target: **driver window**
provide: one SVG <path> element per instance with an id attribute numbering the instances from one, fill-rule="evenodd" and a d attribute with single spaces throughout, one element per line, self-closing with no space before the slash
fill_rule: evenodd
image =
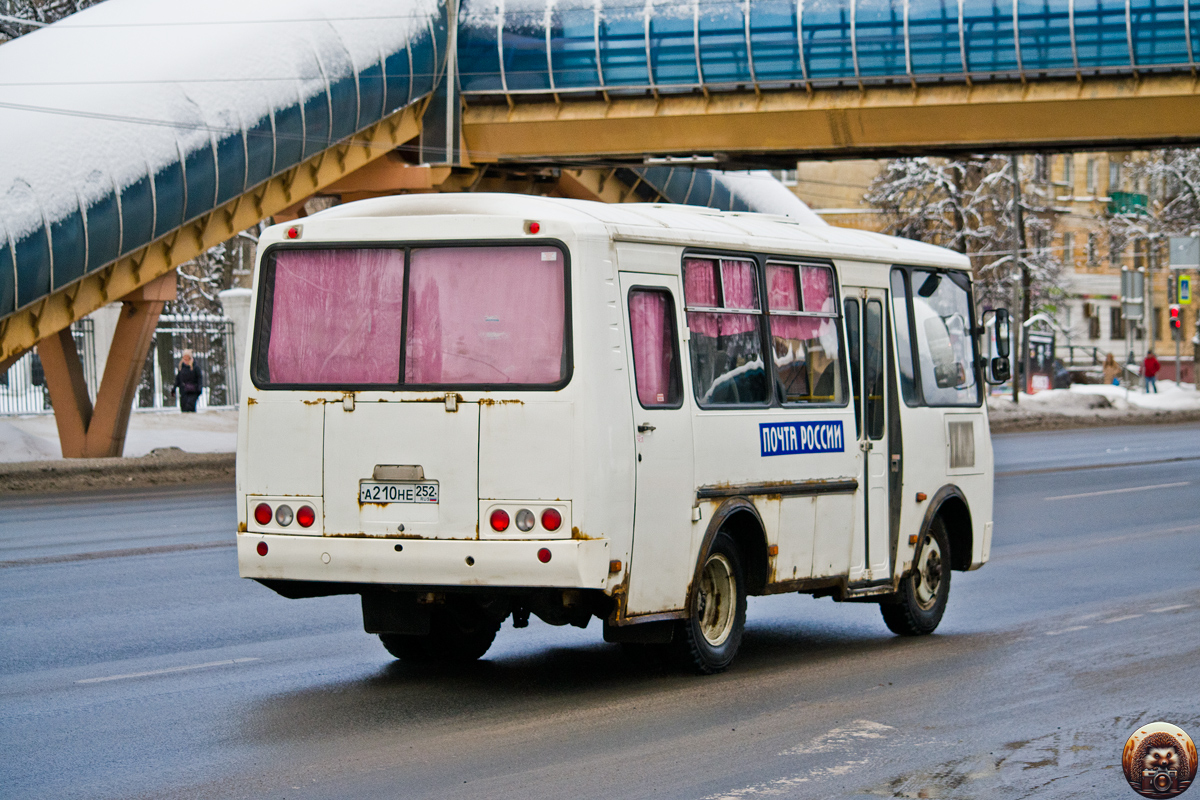
<path id="1" fill-rule="evenodd" d="M 732 405 L 766 405 L 769 396 L 762 342 L 759 330 L 761 310 L 756 264 L 751 260 L 716 258 L 690 257 L 684 259 L 684 287 L 687 323 L 690 333 L 690 352 L 695 396 L 701 406 Z"/>
<path id="2" fill-rule="evenodd" d="M 975 354 L 970 322 L 971 314 L 967 290 L 957 284 L 948 274 L 923 270 L 913 270 L 911 276 L 913 320 L 915 324 L 920 381 L 925 402 L 929 405 L 978 405 L 979 391 L 975 373 Z"/>

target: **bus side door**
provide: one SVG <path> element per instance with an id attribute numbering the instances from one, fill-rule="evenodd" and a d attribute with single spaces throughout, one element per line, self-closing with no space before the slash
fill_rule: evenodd
<path id="1" fill-rule="evenodd" d="M 635 615 L 683 609 L 694 569 L 692 507 L 695 501 L 690 396 L 683 390 L 680 282 L 676 276 L 626 272 L 619 272 L 621 292 L 624 304 L 636 458 L 634 530 L 626 614 Z"/>
<path id="2" fill-rule="evenodd" d="M 888 397 L 890 382 L 886 380 L 887 326 L 886 289 L 845 287 L 844 303 L 858 439 L 861 507 L 855 527 L 849 579 L 852 583 L 890 580 L 889 474 Z"/>

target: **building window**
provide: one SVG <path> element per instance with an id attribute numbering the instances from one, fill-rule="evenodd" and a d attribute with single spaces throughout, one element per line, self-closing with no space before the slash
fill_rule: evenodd
<path id="1" fill-rule="evenodd" d="M 1063 264 L 1073 268 L 1075 259 L 1074 248 L 1074 237 L 1072 232 L 1064 232 L 1062 235 L 1062 255 L 1061 259 Z"/>
<path id="2" fill-rule="evenodd" d="M 774 170 L 770 173 L 785 186 L 793 186 L 797 185 L 797 170 L 792 169 L 790 170 Z"/>
<path id="3" fill-rule="evenodd" d="M 1067 154 L 1062 157 L 1062 183 L 1066 184 L 1069 188 L 1073 190 L 1073 154 Z"/>
<path id="4" fill-rule="evenodd" d="M 1084 318 L 1087 329 L 1087 338 L 1094 341 L 1100 339 L 1100 319 L 1097 307 L 1091 303 L 1085 303 L 1083 309 Z"/>
<path id="5" fill-rule="evenodd" d="M 1142 268 L 1146 267 L 1147 240 L 1143 238 L 1134 239 L 1133 248 L 1133 268 Z"/>
<path id="6" fill-rule="evenodd" d="M 1125 339 L 1125 322 L 1120 305 L 1110 307 L 1110 339 L 1116 341 Z"/>
<path id="7" fill-rule="evenodd" d="M 1091 268 L 1098 266 L 1097 241 L 1097 234 L 1089 232 L 1087 240 L 1087 265 Z"/>
<path id="8" fill-rule="evenodd" d="M 1034 165 L 1035 181 L 1042 183 L 1046 183 L 1050 181 L 1049 166 L 1049 161 L 1048 157 L 1042 154 L 1038 154 L 1034 156 Z"/>
<path id="9" fill-rule="evenodd" d="M 1086 162 L 1086 190 L 1089 195 L 1096 195 L 1096 162 L 1094 158 L 1089 158 Z"/>
<path id="10" fill-rule="evenodd" d="M 1156 307 L 1153 310 L 1152 340 L 1156 341 L 1165 338 L 1162 331 L 1162 309 Z"/>
<path id="11" fill-rule="evenodd" d="M 1109 241 L 1109 251 L 1110 263 L 1114 268 L 1118 268 L 1122 266 L 1124 256 L 1125 242 L 1123 238 L 1115 234 L 1110 234 Z"/>
<path id="12" fill-rule="evenodd" d="M 1116 161 L 1109 161 L 1109 171 L 1108 192 L 1111 196 L 1112 192 L 1120 190 L 1121 168 L 1120 162 Z"/>

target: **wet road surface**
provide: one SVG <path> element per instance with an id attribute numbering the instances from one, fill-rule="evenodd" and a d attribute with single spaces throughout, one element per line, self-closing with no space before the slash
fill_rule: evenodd
<path id="1" fill-rule="evenodd" d="M 357 597 L 289 601 L 235 575 L 233 495 L 225 488 L 167 489 L 48 498 L 0 498 L 0 793 L 7 798 L 87 797 L 748 798 L 928 797 L 932 798 L 1135 797 L 1120 777 L 1119 748 L 1136 725 L 1161 718 L 1200 733 L 1200 425 L 1117 428 L 997 436 L 996 529 L 992 563 L 975 573 L 953 573 L 949 611 L 934 637 L 894 638 L 874 607 L 791 595 L 752 599 L 743 650 L 729 673 L 704 679 L 676 673 L 660 664 L 633 661 L 601 640 L 597 621 L 586 630 L 506 624 L 486 661 L 455 672 L 415 669 L 394 663 L 374 638 L 362 633 Z"/>

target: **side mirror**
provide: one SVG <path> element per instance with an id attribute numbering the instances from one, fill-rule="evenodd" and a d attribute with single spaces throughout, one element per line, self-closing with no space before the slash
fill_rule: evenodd
<path id="1" fill-rule="evenodd" d="M 1007 359 L 1010 353 L 1011 327 L 1011 322 L 1009 312 L 1005 309 L 996 309 L 995 314 L 996 348 L 998 356 L 1003 359 Z"/>
<path id="2" fill-rule="evenodd" d="M 1010 360 L 1006 357 L 998 357 L 990 360 L 989 369 L 990 374 L 987 378 L 987 382 L 991 384 L 1001 384 L 1007 381 L 1011 376 Z"/>

